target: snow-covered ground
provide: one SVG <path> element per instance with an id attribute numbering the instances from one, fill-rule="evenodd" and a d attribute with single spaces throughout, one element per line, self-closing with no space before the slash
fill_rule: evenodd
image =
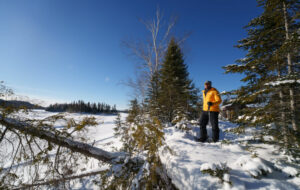
<path id="1" fill-rule="evenodd" d="M 69 113 L 59 113 L 49 112 L 42 110 L 33 110 L 26 113 L 19 113 L 18 115 L 22 117 L 41 120 L 54 115 L 59 114 L 63 114 L 67 118 L 72 118 L 76 121 L 79 121 L 86 117 L 95 117 L 98 124 L 97 126 L 87 126 L 87 130 L 84 135 L 88 143 L 93 145 L 104 150 L 111 151 L 117 151 L 122 145 L 119 139 L 114 137 L 114 120 L 116 119 L 116 115 L 106 114 L 91 114 Z M 99 165 L 99 161 L 95 159 L 90 158 L 88 162 L 84 162 L 80 165 L 78 170 L 71 175 L 77 176 L 78 175 L 90 173 L 103 170 L 107 168 L 108 166 Z M 93 181 L 95 179 L 99 180 L 99 177 L 91 176 L 79 179 L 75 179 L 69 182 L 69 186 L 73 189 L 100 189 Z M 20 164 L 13 167 L 18 167 L 18 173 L 23 173 L 26 175 L 22 175 L 22 180 L 26 182 L 30 177 L 25 174 L 29 171 L 25 168 L 21 166 L 24 164 Z M 55 128 L 59 129 L 65 126 L 65 122 L 60 120 L 55 123 Z M 11 151 L 9 148 L 1 147 L 0 152 L 1 156 L 3 153 L 4 155 Z M 11 162 L 11 158 L 8 158 L 3 168 L 8 168 Z M 51 153 L 50 158 L 54 159 L 56 151 L 54 149 Z M 43 186 L 42 190 L 43 189 L 54 189 L 51 187 Z M 43 174 L 44 168 L 41 167 L 39 172 Z M 126 117 L 126 114 L 120 114 L 123 119 Z M 3 159 L 2 162 L 5 162 Z M 26 166 L 26 163 L 23 165 Z"/>
<path id="2" fill-rule="evenodd" d="M 185 133 L 173 127 L 165 129 L 165 134 L 166 142 L 175 153 L 174 155 L 167 153 L 162 153 L 161 158 L 167 169 L 169 174 L 176 186 L 180 189 L 190 190 L 201 189 L 268 189 L 272 190 L 277 189 L 284 189 L 289 190 L 296 189 L 300 189 L 300 177 L 295 177 L 300 171 L 298 166 L 291 167 L 289 158 L 277 151 L 273 145 L 264 144 L 254 140 L 251 134 L 254 130 L 248 130 L 245 135 L 240 136 L 224 131 L 237 127 L 231 123 L 220 120 L 219 126 L 221 131 L 220 138 L 220 142 L 214 143 L 203 143 L 195 142 L 193 136 L 197 134 L 199 127 L 193 127 L 192 131 Z M 227 168 L 228 171 L 222 177 L 223 181 L 217 177 L 214 177 L 204 171 L 210 169 L 215 171 Z M 208 126 L 208 132 L 212 131 Z"/>
<path id="3" fill-rule="evenodd" d="M 255 130 L 247 130 L 245 134 L 239 136 L 227 131 L 238 127 L 233 124 L 225 121 L 220 121 L 220 142 L 214 143 L 202 143 L 194 141 L 194 136 L 198 133 L 199 127 L 195 125 L 190 132 L 184 132 L 174 127 L 165 128 L 165 137 L 167 145 L 173 150 L 173 155 L 168 151 L 160 151 L 161 159 L 174 183 L 180 190 L 221 189 L 284 189 L 289 190 L 296 189 L 300 189 L 300 185 L 299 166 L 294 165 L 294 161 L 289 157 L 279 152 L 273 145 L 265 144 L 255 141 L 252 134 Z M 117 117 L 113 115 L 95 115 L 85 114 L 65 113 L 67 117 L 71 117 L 77 120 L 87 116 L 94 116 L 99 124 L 98 126 L 90 127 L 86 133 L 90 143 L 97 147 L 110 151 L 114 151 L 122 146 L 121 141 L 113 136 L 114 121 Z M 72 189 L 100 189 L 93 182 L 94 176 L 71 181 L 71 185 Z M 76 174 L 91 172 L 100 170 L 101 168 L 93 158 L 91 161 L 83 165 L 84 171 L 79 170 Z M 53 115 L 54 113 L 38 110 L 34 110 L 29 113 L 28 117 L 41 119 Z M 209 172 L 219 171 L 219 177 L 210 175 Z M 123 120 L 127 114 L 121 114 Z M 58 123 L 56 127 L 60 128 L 62 124 Z M 210 136 L 211 131 L 208 126 L 208 131 Z"/>
<path id="4" fill-rule="evenodd" d="M 74 121 L 79 121 L 86 117 L 95 117 L 98 124 L 97 126 L 88 127 L 87 133 L 86 134 L 86 138 L 89 138 L 88 142 L 99 148 L 109 151 L 112 151 L 121 147 L 122 145 L 118 139 L 114 137 L 114 122 L 116 118 L 116 115 L 108 114 L 92 114 L 70 113 L 60 113 L 62 114 L 67 118 L 72 118 L 76 120 Z M 42 110 L 34 110 L 32 111 L 31 111 L 27 114 L 22 114 L 22 116 L 34 119 L 44 119 L 44 118 L 58 114 L 58 113 L 54 112 L 50 112 Z M 56 128 L 60 128 L 64 126 L 64 121 L 60 122 L 57 122 L 55 125 Z M 126 119 L 125 118 L 127 114 L 121 114 L 122 119 Z"/>

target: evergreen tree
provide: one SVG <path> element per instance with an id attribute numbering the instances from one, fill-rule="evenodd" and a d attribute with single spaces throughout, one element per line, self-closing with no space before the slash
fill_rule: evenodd
<path id="1" fill-rule="evenodd" d="M 165 56 L 164 61 L 160 70 L 160 76 L 158 92 L 158 102 L 161 120 L 167 122 L 172 122 L 176 115 L 180 114 L 189 115 L 189 117 L 196 108 L 198 97 L 197 95 L 198 91 L 194 86 L 192 82 L 189 78 L 189 74 L 187 70 L 187 66 L 184 62 L 183 55 L 179 46 L 173 37 L 170 42 Z"/>
<path id="2" fill-rule="evenodd" d="M 120 149 L 128 154 L 129 162 L 125 162 L 117 173 L 112 176 L 107 174 L 113 172 L 109 171 L 102 176 L 103 186 L 109 189 L 117 189 L 120 187 L 127 189 L 130 187 L 136 187 L 132 189 L 176 189 L 176 187 L 170 183 L 166 184 L 165 177 L 161 176 L 167 176 L 163 165 L 158 154 L 161 150 L 173 152 L 165 143 L 163 126 L 157 117 L 153 117 L 143 111 L 143 105 L 140 105 L 136 98 L 130 102 L 128 114 L 126 121 L 122 121 L 119 114 L 115 121 L 116 127 L 114 128 L 115 136 L 119 137 L 124 146 Z M 137 158 L 145 158 L 144 162 L 140 162 Z"/>
<path id="3" fill-rule="evenodd" d="M 246 26 L 248 34 L 247 38 L 239 41 L 238 47 L 247 51 L 246 57 L 237 61 L 238 64 L 230 65 L 225 67 L 227 73 L 242 73 L 246 76 L 241 80 L 247 84 L 235 91 L 236 98 L 234 102 L 246 106 L 243 110 L 243 116 L 238 121 L 247 125 L 264 126 L 267 132 L 271 133 L 277 138 L 283 140 L 285 146 L 294 144 L 294 138 L 287 138 L 291 135 L 295 136 L 297 129 L 295 124 L 297 121 L 297 115 L 295 107 L 299 104 L 299 95 L 295 95 L 295 92 L 299 92 L 299 73 L 295 72 L 299 67 L 299 51 L 299 34 L 299 20 L 295 19 L 299 16 L 299 2 L 292 0 L 288 1 L 284 0 L 258 0 L 259 5 L 263 7 L 264 11 L 260 16 L 254 19 Z M 270 126 L 276 124 L 276 130 Z M 293 128 L 289 127 L 292 124 Z"/>
<path id="4" fill-rule="evenodd" d="M 141 108 L 140 107 L 138 103 L 137 99 L 133 99 L 135 100 L 131 100 L 130 103 L 130 107 L 129 109 L 127 119 L 126 117 L 127 122 L 132 123 L 136 120 L 135 119 L 140 113 Z"/>
<path id="5" fill-rule="evenodd" d="M 145 101 L 147 105 L 147 110 L 150 115 L 158 118 L 160 114 L 160 108 L 158 100 L 159 98 L 159 81 L 160 79 L 159 72 L 155 72 L 151 78 L 148 90 L 147 89 L 147 94 L 146 101 Z"/>
<path id="6" fill-rule="evenodd" d="M 46 108 L 46 111 L 59 112 L 77 112 L 96 113 L 117 113 L 117 110 L 116 105 L 112 106 L 109 105 L 104 103 L 97 103 L 99 104 L 93 103 L 89 103 L 91 102 L 85 103 L 84 101 L 80 100 L 81 101 L 76 102 L 61 104 L 52 104 Z"/>

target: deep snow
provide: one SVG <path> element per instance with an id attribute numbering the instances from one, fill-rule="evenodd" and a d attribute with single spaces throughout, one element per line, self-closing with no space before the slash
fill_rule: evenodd
<path id="1" fill-rule="evenodd" d="M 253 134 L 258 130 L 252 129 L 247 130 L 245 134 L 240 136 L 225 131 L 238 127 L 230 122 L 220 121 L 220 142 L 214 143 L 202 143 L 194 141 L 194 136 L 198 134 L 199 130 L 199 126 L 193 126 L 189 132 L 182 131 L 174 127 L 169 127 L 165 128 L 165 139 L 168 146 L 173 150 L 174 155 L 167 151 L 161 150 L 160 153 L 161 159 L 174 183 L 179 189 L 186 190 L 211 189 L 283 189 L 291 190 L 294 189 L 299 189 L 300 185 L 299 166 L 294 165 L 294 160 L 280 152 L 273 145 L 265 144 L 255 140 Z M 122 146 L 121 142 L 113 134 L 115 115 L 101 115 L 65 113 L 66 117 L 71 117 L 77 120 L 87 116 L 94 116 L 100 124 L 97 126 L 88 128 L 86 135 L 89 139 L 88 142 L 99 148 L 109 151 L 114 151 Z M 72 189 L 100 189 L 93 182 L 94 176 L 72 180 L 70 183 Z M 77 175 L 103 169 L 94 158 L 87 163 L 82 164 L 82 169 L 76 172 Z M 56 114 L 40 110 L 32 110 L 26 117 L 41 119 Z M 221 177 L 224 181 L 203 171 L 207 170 L 214 170 L 228 168 L 228 172 Z M 55 127 L 60 128 L 63 124 L 58 122 Z M 121 114 L 123 120 L 127 114 Z M 208 132 L 211 136 L 211 131 L 208 126 Z"/>
<path id="2" fill-rule="evenodd" d="M 167 128 L 165 131 L 166 142 L 175 153 L 175 155 L 168 153 L 162 153 L 161 157 L 175 185 L 180 189 L 192 190 L 199 189 L 278 189 L 285 189 L 289 190 L 296 189 L 300 189 L 300 177 L 288 177 L 293 176 L 300 172 L 298 168 L 288 166 L 285 162 L 289 158 L 277 151 L 273 145 L 264 144 L 254 140 L 251 134 L 255 130 L 248 130 L 245 135 L 240 136 L 224 131 L 236 127 L 230 122 L 220 121 L 219 127 L 221 132 L 220 137 L 220 142 L 214 143 L 203 143 L 195 142 L 193 136 L 197 134 L 199 127 L 195 126 L 189 133 L 185 133 L 173 127 Z M 223 176 L 225 182 L 221 183 L 219 178 L 211 176 L 202 172 L 202 170 L 222 168 L 222 164 L 229 168 L 229 173 Z M 262 176 L 262 171 L 268 175 Z M 211 133 L 210 126 L 207 131 Z M 225 181 L 230 181 L 232 185 L 227 182 Z"/>

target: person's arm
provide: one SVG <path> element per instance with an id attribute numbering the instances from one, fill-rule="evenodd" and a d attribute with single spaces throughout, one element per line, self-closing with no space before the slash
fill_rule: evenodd
<path id="1" fill-rule="evenodd" d="M 215 101 L 213 102 L 207 102 L 208 106 L 217 105 L 219 105 L 222 101 L 221 97 L 220 96 L 218 91 L 214 91 L 213 94 Z"/>
<path id="2" fill-rule="evenodd" d="M 215 91 L 214 95 L 215 97 L 214 96 L 215 100 L 214 104 L 218 104 L 217 105 L 221 104 L 222 100 L 218 91 Z"/>

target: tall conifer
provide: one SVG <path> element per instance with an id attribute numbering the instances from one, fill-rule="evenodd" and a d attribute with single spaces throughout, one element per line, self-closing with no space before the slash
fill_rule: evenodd
<path id="1" fill-rule="evenodd" d="M 160 111 L 160 115 L 163 121 L 170 122 L 174 119 L 177 114 L 181 114 L 190 115 L 195 109 L 196 104 L 198 99 L 197 94 L 197 90 L 192 82 L 189 78 L 189 74 L 187 70 L 187 66 L 184 62 L 183 55 L 179 46 L 176 42 L 175 39 L 171 39 L 165 56 L 164 61 L 160 70 L 159 90 L 158 95 L 158 103 Z"/>
<path id="2" fill-rule="evenodd" d="M 235 91 L 236 97 L 235 103 L 246 105 L 243 117 L 240 117 L 239 121 L 248 125 L 263 126 L 277 138 L 283 139 L 286 145 L 294 143 L 287 141 L 292 139 L 288 135 L 295 135 L 299 129 L 296 124 L 298 115 L 295 108 L 299 107 L 299 96 L 294 92 L 299 92 L 299 73 L 295 72 L 299 69 L 299 18 L 299 2 L 294 0 L 258 0 L 258 4 L 263 7 L 263 13 L 258 17 L 253 19 L 246 27 L 248 34 L 247 38 L 239 41 L 237 47 L 247 51 L 246 57 L 237 61 L 237 64 L 225 66 L 226 73 L 242 73 L 246 76 L 241 80 L 247 84 Z M 270 128 L 274 123 L 277 128 Z"/>

